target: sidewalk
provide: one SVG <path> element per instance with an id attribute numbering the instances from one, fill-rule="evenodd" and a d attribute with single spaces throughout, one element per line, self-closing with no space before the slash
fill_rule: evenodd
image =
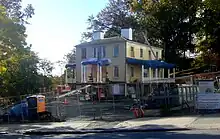
<path id="1" fill-rule="evenodd" d="M 187 117 L 183 116 L 185 117 L 178 117 L 160 118 L 143 118 L 131 120 L 122 122 L 115 126 L 115 128 L 145 128 L 149 129 L 156 128 L 186 128 L 192 123 L 196 120 L 197 120 L 198 116 L 193 116 Z"/>
<path id="2" fill-rule="evenodd" d="M 130 120 L 122 122 L 115 126 L 115 128 L 136 128 L 140 129 L 143 128 L 147 129 L 162 128 L 169 128 L 167 129 L 174 128 L 180 128 L 199 129 L 208 130 L 213 129 L 220 130 L 220 114 L 210 114 L 203 116 L 199 115 L 195 116 L 184 116 L 178 117 L 154 118 L 143 118 Z"/>
<path id="3" fill-rule="evenodd" d="M 42 123 L 16 124 L 0 125 L 0 132 L 16 132 L 37 131 L 50 131 L 54 132 L 63 131 L 78 131 L 83 129 L 90 130 L 99 128 L 106 129 L 136 129 L 145 130 L 176 129 L 184 128 L 195 129 L 202 129 L 206 130 L 213 129 L 220 129 L 220 114 L 209 114 L 211 115 L 202 116 L 198 115 L 194 116 L 169 117 L 165 117 L 163 118 L 159 117 L 145 118 L 141 118 L 123 121 L 117 121 L 113 122 L 96 120 L 83 119 L 72 119 L 65 122 L 55 123 Z"/>

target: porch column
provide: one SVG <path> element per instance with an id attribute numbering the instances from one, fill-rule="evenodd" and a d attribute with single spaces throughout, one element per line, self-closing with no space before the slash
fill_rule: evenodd
<path id="1" fill-rule="evenodd" d="M 150 81 L 152 78 L 152 76 L 151 67 L 149 67 L 149 75 Z"/>
<path id="2" fill-rule="evenodd" d="M 162 68 L 162 78 L 164 78 L 164 68 Z"/>
<path id="3" fill-rule="evenodd" d="M 170 69 L 168 69 L 168 78 L 170 78 Z"/>
<path id="4" fill-rule="evenodd" d="M 158 68 L 155 69 L 156 74 L 155 75 L 157 80 L 158 76 Z"/>
<path id="5" fill-rule="evenodd" d="M 99 74 L 100 72 L 99 77 L 99 82 L 102 82 L 102 66 L 100 64 L 99 69 Z"/>
<path id="6" fill-rule="evenodd" d="M 87 73 L 86 68 L 87 68 L 85 64 L 84 69 L 84 82 L 86 82 L 87 78 Z"/>
<path id="7" fill-rule="evenodd" d="M 96 81 L 97 82 L 99 82 L 99 64 L 97 64 L 97 71 L 96 76 L 97 74 Z"/>
<path id="8" fill-rule="evenodd" d="M 141 78 L 143 83 L 144 79 L 144 65 L 142 65 L 141 69 L 142 67 L 141 74 L 142 72 L 141 77 L 143 78 Z"/>
<path id="9" fill-rule="evenodd" d="M 84 82 L 84 67 L 81 63 L 81 83 Z"/>

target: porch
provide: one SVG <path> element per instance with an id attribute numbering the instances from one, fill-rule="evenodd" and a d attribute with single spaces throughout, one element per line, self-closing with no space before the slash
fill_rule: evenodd
<path id="1" fill-rule="evenodd" d="M 102 83 L 107 81 L 108 79 L 108 67 L 111 63 L 111 60 L 106 58 L 100 58 L 102 59 L 94 58 L 89 58 L 91 59 L 87 59 L 81 62 L 81 83 L 86 83 L 91 82 Z"/>
<path id="2" fill-rule="evenodd" d="M 65 71 L 65 84 L 71 84 L 76 83 L 76 64 L 74 63 L 69 63 L 65 65 L 66 70 Z"/>
<path id="3" fill-rule="evenodd" d="M 137 80 L 143 83 L 175 83 L 175 66 L 174 64 L 170 64 L 163 61 L 155 60 L 143 60 L 132 58 L 126 58 L 126 78 L 127 83 L 131 83 Z"/>

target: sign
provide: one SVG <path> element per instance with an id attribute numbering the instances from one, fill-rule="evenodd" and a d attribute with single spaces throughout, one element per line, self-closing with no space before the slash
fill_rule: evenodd
<path id="1" fill-rule="evenodd" d="M 220 109 L 220 94 L 218 93 L 198 93 L 197 96 L 197 100 L 196 105 L 197 109 L 209 109 L 213 110 L 216 109 Z"/>
<path id="2" fill-rule="evenodd" d="M 119 84 L 115 84 L 114 86 L 113 84 L 113 95 L 120 95 L 120 88 Z"/>
<path id="3" fill-rule="evenodd" d="M 200 80 L 199 83 L 199 92 L 206 93 L 214 93 L 215 89 L 214 85 L 214 81 L 212 80 Z"/>

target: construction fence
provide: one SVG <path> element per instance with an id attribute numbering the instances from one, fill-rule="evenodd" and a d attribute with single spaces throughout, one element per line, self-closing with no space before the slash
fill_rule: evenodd
<path id="1" fill-rule="evenodd" d="M 166 84 L 168 83 L 160 84 L 145 84 L 145 85 L 137 83 L 138 84 L 125 84 L 121 83 L 121 84 L 93 85 L 89 85 L 81 90 L 79 86 L 78 89 L 67 94 L 57 94 L 53 92 L 49 92 L 45 94 L 46 100 L 46 110 L 50 112 L 54 117 L 62 119 L 72 119 L 76 118 L 93 119 L 99 119 L 111 121 L 131 119 L 134 118 L 133 112 L 130 110 L 132 106 L 137 105 L 145 105 L 145 116 L 158 116 L 158 112 L 161 108 L 168 107 L 172 109 L 189 109 L 193 111 L 195 105 L 196 95 L 198 91 L 198 87 L 194 85 L 184 85 Z M 21 96 L 19 101 L 17 97 L 0 98 L 1 103 L 0 112 L 1 115 L 9 111 L 16 102 L 20 101 L 25 99 L 29 95 Z"/>

